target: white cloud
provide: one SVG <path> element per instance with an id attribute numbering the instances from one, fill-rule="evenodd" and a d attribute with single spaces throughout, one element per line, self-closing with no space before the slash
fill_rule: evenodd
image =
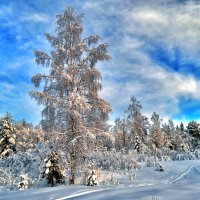
<path id="1" fill-rule="evenodd" d="M 199 53 L 200 37 L 199 39 L 200 29 L 200 8 L 190 3 L 190 7 L 188 4 L 176 4 L 172 6 L 168 5 L 162 5 L 158 4 L 152 8 L 147 5 L 144 5 L 140 7 L 131 9 L 129 15 L 126 10 L 122 13 L 126 22 L 124 22 L 130 26 L 124 26 L 124 31 L 130 34 L 135 35 L 139 35 L 145 37 L 145 38 L 164 46 L 170 52 L 171 50 L 173 55 L 173 47 L 180 48 L 182 52 L 192 58 L 197 58 Z"/>
<path id="2" fill-rule="evenodd" d="M 130 16 L 131 16 L 131 19 L 138 21 L 139 21 L 146 24 L 147 23 L 154 24 L 154 23 L 158 25 L 161 24 L 161 25 L 165 25 L 169 23 L 169 21 L 168 16 L 163 15 L 162 13 L 152 9 L 153 10 L 149 9 L 137 9 L 139 10 L 134 10 L 134 12 L 132 12 Z"/>
<path id="3" fill-rule="evenodd" d="M 27 14 L 21 17 L 20 20 L 24 22 L 29 21 L 34 22 L 38 22 L 42 23 L 40 22 L 46 22 L 44 23 L 49 22 L 49 17 L 47 15 L 39 13 L 29 13 L 31 14 Z"/>
<path id="4" fill-rule="evenodd" d="M 91 23 L 97 33 L 105 34 L 110 27 L 110 22 L 104 21 L 109 16 L 120 16 L 121 22 L 119 23 L 118 19 L 112 21 L 115 31 L 110 38 L 114 37 L 114 41 L 112 41 L 111 53 L 113 58 L 109 67 L 103 68 L 99 68 L 103 71 L 104 87 L 101 95 L 111 102 L 115 115 L 119 114 L 123 115 L 123 111 L 128 107 L 130 96 L 136 96 L 142 103 L 145 111 L 149 116 L 151 112 L 155 111 L 159 113 L 164 117 L 173 117 L 174 114 L 180 113 L 179 103 L 181 97 L 189 97 L 195 99 L 200 100 L 200 95 L 198 91 L 200 87 L 200 80 L 194 77 L 192 71 L 188 74 L 183 74 L 166 69 L 160 64 L 151 58 L 147 51 L 148 49 L 160 50 L 155 48 L 153 44 L 157 44 L 163 47 L 168 55 L 170 60 L 176 60 L 176 48 L 182 52 L 181 63 L 190 60 L 199 63 L 200 29 L 200 6 L 192 2 L 183 4 L 178 3 L 168 4 L 161 4 L 158 1 L 151 6 L 147 3 L 138 3 L 131 4 L 127 7 L 120 6 L 116 3 L 106 7 L 105 12 L 105 3 L 90 2 L 86 4 L 86 8 L 94 10 L 99 14 L 105 14 L 102 22 L 100 18 L 92 18 Z"/>

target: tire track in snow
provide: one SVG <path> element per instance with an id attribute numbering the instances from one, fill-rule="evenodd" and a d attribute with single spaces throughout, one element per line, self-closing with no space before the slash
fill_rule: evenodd
<path id="1" fill-rule="evenodd" d="M 62 197 L 55 200 L 63 200 L 70 199 L 76 197 L 77 197 L 88 194 L 98 192 L 108 190 L 112 188 L 106 188 L 108 189 L 103 189 L 91 190 L 87 191 L 89 190 L 81 191 L 77 192 L 72 194 L 68 196 Z"/>
<path id="2" fill-rule="evenodd" d="M 97 192 L 105 191 L 109 190 L 118 189 L 133 188 L 142 187 L 149 186 L 153 185 L 148 183 L 142 183 L 144 184 L 133 185 L 119 186 L 121 187 L 117 186 L 119 187 L 106 188 L 102 189 L 90 190 L 89 189 L 83 190 L 78 191 L 67 196 L 56 199 L 57 200 L 65 200 L 81 196 Z"/>
<path id="3" fill-rule="evenodd" d="M 169 182 L 169 184 L 175 183 L 176 182 L 180 180 L 187 175 L 192 171 L 193 167 L 190 167 L 190 168 L 181 174 L 176 178 Z"/>

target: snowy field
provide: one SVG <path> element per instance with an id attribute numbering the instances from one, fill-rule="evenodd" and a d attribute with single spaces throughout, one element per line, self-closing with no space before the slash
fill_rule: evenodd
<path id="1" fill-rule="evenodd" d="M 32 200 L 47 200 L 45 199 L 53 200 L 57 199 L 58 200 L 72 199 L 81 200 L 146 200 L 200 200 L 200 161 L 197 160 L 193 161 L 171 161 L 163 162 L 164 167 L 166 171 L 162 172 L 156 171 L 154 167 L 144 167 L 136 171 L 136 178 L 130 181 L 128 175 L 115 175 L 114 178 L 118 179 L 119 183 L 115 185 L 108 182 L 105 182 L 95 187 L 90 187 L 81 185 L 69 186 L 64 185 L 64 186 L 51 187 L 47 188 L 31 189 L 23 191 L 3 191 L 3 188 L 1 188 L 0 197 L 1 200 L 10 200 L 8 199 L 23 200 L 27 199 Z"/>

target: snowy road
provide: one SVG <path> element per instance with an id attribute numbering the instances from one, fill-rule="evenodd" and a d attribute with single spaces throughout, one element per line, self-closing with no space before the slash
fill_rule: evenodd
<path id="1" fill-rule="evenodd" d="M 101 191 L 97 191 L 94 193 L 90 193 L 77 195 L 77 197 L 73 197 L 63 198 L 63 200 L 65 199 L 82 200 L 151 200 L 154 198 L 160 200 L 199 200 L 200 198 L 200 194 L 199 187 L 200 189 L 200 184 L 185 185 L 181 185 L 177 186 L 173 184 L 171 185 L 160 185 L 148 186 L 136 188 L 133 187 L 117 188 L 109 190 Z"/>
<path id="2" fill-rule="evenodd" d="M 50 188 L 31 189 L 24 191 L 0 192 L 0 200 L 23 200 L 27 199 L 32 200 L 57 200 L 69 200 L 67 199 L 76 200 L 153 200 L 151 199 L 160 200 L 200 200 L 200 161 L 171 161 L 163 163 L 166 171 L 162 172 L 155 171 L 155 168 L 150 168 L 144 167 L 140 170 L 137 171 L 137 179 L 130 181 L 127 176 L 120 176 L 116 177 L 119 181 L 120 185 L 116 186 L 110 185 L 103 185 L 95 187 L 89 187 L 81 185 L 69 186 L 61 186 Z"/>

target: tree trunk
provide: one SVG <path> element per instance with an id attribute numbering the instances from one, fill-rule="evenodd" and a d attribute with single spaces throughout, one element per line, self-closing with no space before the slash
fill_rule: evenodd
<path id="1" fill-rule="evenodd" d="M 123 126 L 123 146 L 125 149 L 126 145 L 126 134 Z"/>
<path id="2" fill-rule="evenodd" d="M 75 163 L 76 156 L 75 155 L 75 151 L 74 146 L 71 154 L 71 175 L 70 184 L 75 184 L 75 175 L 76 161 Z"/>
<path id="3" fill-rule="evenodd" d="M 157 157 L 156 159 L 157 155 L 156 157 L 157 149 L 155 146 L 154 157 L 155 167 L 157 164 Z"/>
<path id="4" fill-rule="evenodd" d="M 72 117 L 71 129 L 73 134 L 72 146 L 71 157 L 71 175 L 70 184 L 75 184 L 75 177 L 76 161 L 76 149 L 75 145 L 76 147 L 75 141 L 73 141 L 76 135 L 76 126 L 74 121 Z"/>

